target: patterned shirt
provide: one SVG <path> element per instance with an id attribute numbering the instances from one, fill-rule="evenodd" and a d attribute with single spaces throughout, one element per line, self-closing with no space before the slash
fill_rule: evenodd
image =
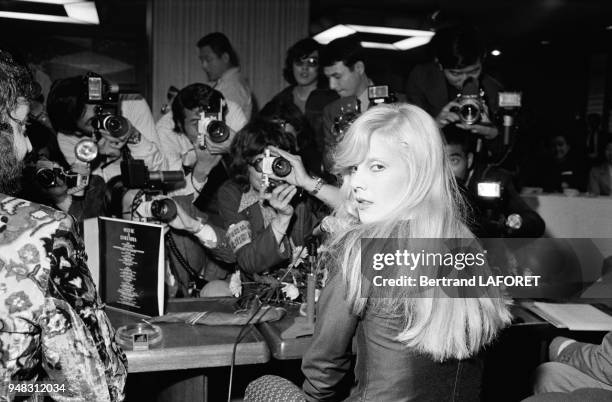
<path id="1" fill-rule="evenodd" d="M 87 266 L 83 243 L 75 230 L 72 218 L 58 211 L 23 200 L 0 194 L 0 401 L 10 401 L 8 385 L 12 382 L 50 381 L 65 386 L 65 390 L 51 395 L 54 400 L 122 401 L 127 373 L 127 361 L 124 354 L 114 341 L 114 331 L 104 311 Z M 36 395 L 41 401 L 43 396 Z"/>

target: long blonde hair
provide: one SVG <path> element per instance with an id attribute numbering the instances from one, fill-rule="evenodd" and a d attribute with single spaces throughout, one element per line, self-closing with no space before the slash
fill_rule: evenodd
<path id="1" fill-rule="evenodd" d="M 362 294 L 361 238 L 398 238 L 402 239 L 435 238 L 441 239 L 460 238 L 474 238 L 464 223 L 464 205 L 445 154 L 443 140 L 433 119 L 419 107 L 406 104 L 376 106 L 363 113 L 352 125 L 334 152 L 335 172 L 342 175 L 344 203 L 333 212 L 338 224 L 334 233 L 327 243 L 327 252 L 323 262 L 338 268 L 346 286 L 347 296 L 355 314 L 362 314 L 366 306 L 395 314 L 399 312 L 404 315 L 405 328 L 397 335 L 397 340 L 440 361 L 450 358 L 467 358 L 493 339 L 499 330 L 510 322 L 510 315 L 503 297 L 471 298 L 453 298 L 443 295 L 439 287 L 432 290 L 428 297 L 416 297 L 407 290 L 388 298 L 368 299 L 368 294 Z M 366 157 L 371 137 L 376 133 L 399 149 L 408 168 L 409 179 L 407 188 L 402 189 L 403 199 L 399 206 L 388 214 L 384 221 L 364 224 L 359 221 L 348 177 L 352 167 L 360 164 Z"/>

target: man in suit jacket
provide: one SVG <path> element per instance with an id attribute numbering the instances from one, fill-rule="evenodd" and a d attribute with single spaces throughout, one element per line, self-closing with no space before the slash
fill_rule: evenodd
<path id="1" fill-rule="evenodd" d="M 455 125 L 468 133 L 475 133 L 474 140 L 481 138 L 485 140 L 485 145 L 492 154 L 499 155 L 503 150 L 503 139 L 500 135 L 494 119 L 499 107 L 498 102 L 498 95 L 502 88 L 501 84 L 496 80 L 483 72 L 483 63 L 486 52 L 485 46 L 479 32 L 475 28 L 467 26 L 459 26 L 438 30 L 431 43 L 436 58 L 432 62 L 418 65 L 412 70 L 407 81 L 406 92 L 408 101 L 426 110 L 436 121 L 439 127 L 443 128 L 448 125 Z M 456 101 L 458 94 L 465 94 L 469 82 L 478 83 L 478 89 L 484 90 L 484 98 L 486 105 L 486 111 L 479 122 L 469 125 L 461 122 L 461 118 L 454 108 L 460 106 Z"/>
<path id="2" fill-rule="evenodd" d="M 323 110 L 323 133 L 317 134 L 323 136 L 324 148 L 324 156 L 323 160 L 324 168 L 328 173 L 331 169 L 332 163 L 331 153 L 336 144 L 340 141 L 348 120 L 350 122 L 351 118 L 367 110 L 369 106 L 369 100 L 367 91 L 368 87 L 373 84 L 366 74 L 366 65 L 361 45 L 355 34 L 336 39 L 324 47 L 321 52 L 321 63 L 325 75 L 329 80 L 330 89 L 336 91 L 340 98 L 326 106 Z"/>

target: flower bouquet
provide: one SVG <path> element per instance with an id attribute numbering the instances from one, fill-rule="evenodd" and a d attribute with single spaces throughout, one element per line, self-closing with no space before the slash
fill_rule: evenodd
<path id="1" fill-rule="evenodd" d="M 298 304 L 306 301 L 308 276 L 312 273 L 315 277 L 315 299 L 327 280 L 327 270 L 310 261 L 307 248 L 302 246 L 294 248 L 292 258 L 288 266 L 269 272 L 248 275 L 238 270 L 232 274 L 229 287 L 231 292 L 238 300 L 238 308 L 243 309 L 248 309 L 254 301 L 258 299 L 270 304 Z"/>

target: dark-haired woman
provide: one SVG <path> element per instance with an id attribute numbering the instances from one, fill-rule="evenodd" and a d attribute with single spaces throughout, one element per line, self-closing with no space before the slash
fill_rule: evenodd
<path id="1" fill-rule="evenodd" d="M 306 196 L 299 197 L 297 187 L 284 182 L 278 182 L 274 188 L 265 185 L 262 167 L 265 151 L 271 145 L 292 153 L 295 153 L 295 142 L 292 136 L 281 131 L 277 124 L 261 120 L 255 120 L 238 133 L 232 145 L 232 164 L 230 168 L 231 179 L 224 184 L 218 191 L 219 212 L 226 228 L 240 268 L 247 273 L 265 272 L 288 263 L 297 247 L 303 245 L 305 237 L 311 233 L 316 221 Z"/>

